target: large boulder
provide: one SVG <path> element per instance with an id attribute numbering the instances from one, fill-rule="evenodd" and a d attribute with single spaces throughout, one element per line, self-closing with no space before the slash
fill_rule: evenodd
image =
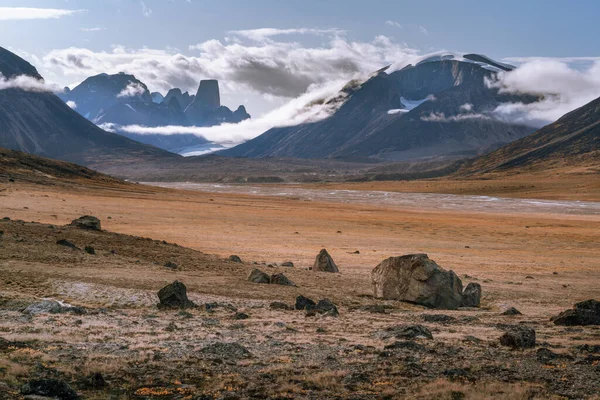
<path id="1" fill-rule="evenodd" d="M 514 349 L 521 349 L 534 348 L 536 344 L 536 333 L 534 329 L 530 327 L 524 326 L 511 326 L 500 338 L 500 344 L 504 346 L 510 347 Z"/>
<path id="2" fill-rule="evenodd" d="M 462 296 L 462 300 L 461 307 L 480 307 L 481 297 L 482 292 L 480 284 L 471 282 L 467 286 L 463 292 Z"/>
<path id="3" fill-rule="evenodd" d="M 375 297 L 390 300 L 398 300 L 410 302 L 432 308 L 445 309 L 456 309 L 462 304 L 462 282 L 453 271 L 447 271 L 439 266 L 425 254 L 414 254 L 397 257 L 391 257 L 380 263 L 372 272 L 372 281 Z"/>
<path id="4" fill-rule="evenodd" d="M 267 274 L 258 269 L 253 269 L 255 270 L 252 270 L 247 279 L 251 282 L 256 283 L 269 284 L 271 281 L 271 277 Z"/>
<path id="5" fill-rule="evenodd" d="M 174 281 L 174 282 L 162 288 L 158 293 L 158 295 L 160 302 L 157 306 L 161 309 L 180 309 L 194 307 L 194 303 L 189 300 L 187 296 L 187 290 L 186 286 L 182 283 L 178 281 Z"/>
<path id="6" fill-rule="evenodd" d="M 326 249 L 322 249 L 316 258 L 313 268 L 313 270 L 317 271 L 337 273 L 339 270 L 332 258 L 329 254 Z"/>
<path id="7" fill-rule="evenodd" d="M 101 229 L 101 223 L 99 219 L 93 216 L 86 215 L 72 221 L 70 225 L 83 229 L 93 230 L 100 231 Z"/>
<path id="8" fill-rule="evenodd" d="M 554 324 L 558 325 L 573 326 L 578 325 L 582 326 L 589 325 L 600 325 L 600 302 L 592 299 L 582 302 L 576 303 L 573 309 L 564 311 L 557 316 L 552 318 Z"/>

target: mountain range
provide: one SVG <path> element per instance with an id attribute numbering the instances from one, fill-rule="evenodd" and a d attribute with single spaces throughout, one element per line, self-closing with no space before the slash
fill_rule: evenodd
<path id="1" fill-rule="evenodd" d="M 167 160 L 180 157 L 151 145 L 146 145 L 117 134 L 104 131 L 94 124 L 74 111 L 61 99 L 49 91 L 33 91 L 16 87 L 0 90 L 0 147 L 17 150 L 85 165 L 92 163 L 116 163 L 133 162 L 158 158 Z M 0 73 L 8 80 L 21 76 L 29 77 L 41 84 L 43 79 L 34 66 L 7 50 L 0 47 Z"/>
<path id="2" fill-rule="evenodd" d="M 487 87 L 486 82 L 497 72 L 511 70 L 512 66 L 496 62 L 484 56 L 473 54 L 460 55 L 450 54 L 423 59 L 414 65 L 409 65 L 397 71 L 384 68 L 365 81 L 353 81 L 348 83 L 337 96 L 326 101 L 325 106 L 336 110 L 332 115 L 320 121 L 272 129 L 254 139 L 220 153 L 227 156 L 250 157 L 351 158 L 367 157 L 393 161 L 446 157 L 470 157 L 485 153 L 533 132 L 531 127 L 499 120 L 491 115 L 497 106 L 505 102 L 533 102 L 535 96 L 502 94 L 498 89 Z"/>

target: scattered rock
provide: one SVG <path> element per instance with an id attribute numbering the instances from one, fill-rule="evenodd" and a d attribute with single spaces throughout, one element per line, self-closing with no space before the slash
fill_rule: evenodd
<path id="1" fill-rule="evenodd" d="M 404 341 L 396 341 L 393 343 L 384 347 L 384 349 L 388 350 L 393 349 L 405 349 L 413 351 L 425 351 L 426 347 L 414 341 L 410 340 L 406 340 Z"/>
<path id="2" fill-rule="evenodd" d="M 84 308 L 72 306 L 58 301 L 52 300 L 44 300 L 32 304 L 27 307 L 23 310 L 23 313 L 33 315 L 47 313 L 55 314 L 68 313 L 73 313 L 79 315 L 85 314 L 86 312 Z"/>
<path id="3" fill-rule="evenodd" d="M 272 310 L 291 310 L 292 308 L 292 307 L 285 303 L 276 301 L 271 303 L 270 304 L 269 308 Z"/>
<path id="4" fill-rule="evenodd" d="M 245 320 L 250 318 L 251 317 L 247 314 L 242 312 L 238 312 L 234 315 L 233 319 L 236 320 Z"/>
<path id="5" fill-rule="evenodd" d="M 514 307 L 510 307 L 509 309 L 505 310 L 502 314 L 502 315 L 511 316 L 518 315 L 522 315 L 522 313 Z"/>
<path id="6" fill-rule="evenodd" d="M 230 343 L 218 342 L 207 346 L 200 350 L 202 353 L 221 358 L 232 359 L 238 359 L 250 357 L 251 353 L 243 346 L 237 343 Z"/>
<path id="7" fill-rule="evenodd" d="M 85 388 L 93 390 L 100 390 L 106 388 L 108 385 L 104 378 L 100 373 L 97 372 L 92 374 L 83 382 L 85 387 Z"/>
<path id="8" fill-rule="evenodd" d="M 239 310 L 234 306 L 228 303 L 214 302 L 210 302 L 212 303 L 205 303 L 204 307 L 206 311 L 210 313 L 214 312 L 219 308 L 223 308 L 229 311 L 236 312 Z"/>
<path id="9" fill-rule="evenodd" d="M 447 323 L 456 321 L 456 318 L 447 315 L 441 314 L 422 314 L 421 317 L 425 322 L 432 323 Z"/>
<path id="10" fill-rule="evenodd" d="M 351 253 L 352 254 L 360 254 L 360 252 L 361 251 L 357 250 Z"/>
<path id="11" fill-rule="evenodd" d="M 318 271 L 335 273 L 339 272 L 339 270 L 332 258 L 329 254 L 326 249 L 322 249 L 316 258 L 313 268 L 313 270 Z"/>
<path id="12" fill-rule="evenodd" d="M 86 215 L 72 221 L 70 225 L 82 229 L 86 229 L 90 230 L 101 231 L 101 223 L 99 219 L 93 216 Z"/>
<path id="13" fill-rule="evenodd" d="M 316 305 L 316 303 L 311 299 L 301 295 L 296 297 L 295 309 L 298 310 L 308 310 L 306 311 L 313 309 Z"/>
<path id="14" fill-rule="evenodd" d="M 399 339 L 404 339 L 413 340 L 418 338 L 433 339 L 433 337 L 429 329 L 421 325 L 402 325 L 387 329 L 392 332 L 392 336 Z"/>
<path id="15" fill-rule="evenodd" d="M 320 333 L 322 334 L 327 333 L 327 330 L 325 328 L 319 327 L 316 329 L 316 333 Z"/>
<path id="16" fill-rule="evenodd" d="M 239 256 L 235 255 L 230 255 L 232 256 L 229 256 L 228 260 L 232 262 L 239 263 L 243 263 L 243 262 Z"/>
<path id="17" fill-rule="evenodd" d="M 296 284 L 289 279 L 282 273 L 278 273 L 271 276 L 270 281 L 271 284 L 283 285 L 286 286 L 297 286 Z"/>
<path id="18" fill-rule="evenodd" d="M 69 241 L 65 239 L 60 239 L 55 243 L 58 245 L 64 246 L 72 249 L 73 250 L 80 250 L 78 247 Z"/>
<path id="19" fill-rule="evenodd" d="M 446 309 L 457 309 L 462 303 L 462 282 L 453 271 L 447 271 L 440 267 L 425 254 L 414 254 L 397 257 L 392 257 L 385 260 L 372 271 L 372 281 L 375 297 L 385 299 L 406 301 L 433 308 Z"/>
<path id="20" fill-rule="evenodd" d="M 375 304 L 371 304 L 369 305 L 364 305 L 359 307 L 359 310 L 372 313 L 376 313 L 385 314 L 387 309 L 389 309 L 393 308 L 392 306 L 388 305 Z"/>
<path id="21" fill-rule="evenodd" d="M 536 341 L 536 334 L 534 329 L 530 327 L 524 326 L 513 326 L 500 337 L 500 344 L 504 346 L 510 347 L 514 349 L 524 349 L 531 348 L 535 347 Z"/>
<path id="22" fill-rule="evenodd" d="M 529 275 L 524 278 L 526 279 L 532 279 L 533 281 L 534 277 Z"/>
<path id="23" fill-rule="evenodd" d="M 267 274 L 258 269 L 253 269 L 255 270 L 252 270 L 248 277 L 249 282 L 264 284 L 269 284 L 271 281 L 271 277 Z"/>
<path id="24" fill-rule="evenodd" d="M 95 249 L 91 246 L 85 246 L 85 249 L 84 247 L 85 252 L 91 255 L 95 255 L 96 253 L 95 254 Z"/>
<path id="25" fill-rule="evenodd" d="M 290 261 L 286 261 L 281 264 L 282 267 L 288 267 L 292 268 L 294 267 L 294 263 Z"/>
<path id="26" fill-rule="evenodd" d="M 35 395 L 56 398 L 60 400 L 77 400 L 81 398 L 66 382 L 56 379 L 41 379 L 37 380 L 32 380 L 21 387 L 21 394 L 26 395 Z"/>
<path id="27" fill-rule="evenodd" d="M 174 322 L 170 322 L 165 329 L 165 331 L 170 332 L 174 332 L 178 330 L 179 330 L 179 328 Z"/>
<path id="28" fill-rule="evenodd" d="M 177 269 L 178 267 L 178 265 L 170 261 L 169 261 L 164 264 L 164 267 L 171 269 Z"/>
<path id="29" fill-rule="evenodd" d="M 536 355 L 537 360 L 542 363 L 546 364 L 552 360 L 556 359 L 560 357 L 559 355 L 546 348 L 541 348 L 537 350 Z"/>
<path id="30" fill-rule="evenodd" d="M 575 304 L 573 309 L 564 311 L 557 316 L 552 318 L 555 325 L 575 326 L 600 325 L 600 302 L 592 299 L 586 301 L 580 302 Z"/>
<path id="31" fill-rule="evenodd" d="M 352 372 L 344 377 L 342 380 L 342 384 L 350 391 L 354 391 L 358 390 L 361 385 L 370 385 L 372 382 L 368 375 L 364 372 Z"/>
<path id="32" fill-rule="evenodd" d="M 174 282 L 162 288 L 157 294 L 159 298 L 160 302 L 158 305 L 159 309 L 174 309 L 179 308 L 181 309 L 193 307 L 196 305 L 188 299 L 187 294 L 187 290 L 186 286 L 182 283 L 178 281 L 174 281 Z"/>
<path id="33" fill-rule="evenodd" d="M 327 299 L 323 299 L 318 302 L 315 307 L 307 310 L 306 316 L 313 316 L 317 314 L 328 316 L 337 317 L 339 316 L 339 312 L 335 304 L 331 302 L 331 301 Z"/>
<path id="34" fill-rule="evenodd" d="M 480 284 L 471 282 L 467 286 L 463 292 L 461 306 L 464 307 L 480 307 L 481 297 L 482 292 Z"/>

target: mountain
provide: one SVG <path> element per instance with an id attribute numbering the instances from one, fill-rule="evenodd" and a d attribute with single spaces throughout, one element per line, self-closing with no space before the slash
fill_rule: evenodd
<path id="1" fill-rule="evenodd" d="M 531 96 L 502 95 L 497 89 L 487 87 L 485 81 L 497 72 L 512 70 L 512 66 L 494 61 L 485 56 L 473 54 L 443 54 L 423 59 L 396 71 L 384 68 L 365 81 L 351 81 L 333 99 L 323 100 L 323 106 L 334 110 L 332 115 L 320 121 L 287 127 L 274 128 L 252 140 L 219 153 L 226 156 L 253 157 L 348 158 L 368 157 L 397 161 L 437 157 L 462 158 L 484 153 L 527 135 L 534 130 L 530 127 L 503 122 L 492 117 L 491 113 L 501 103 L 511 101 L 530 102 L 536 100 Z"/>
<path id="2" fill-rule="evenodd" d="M 153 159 L 173 159 L 179 156 L 154 147 L 142 144 L 116 134 L 104 131 L 74 111 L 52 92 L 37 92 L 16 88 L 0 90 L 0 147 L 78 163 L 84 165 L 117 162 L 132 162 Z M 42 81 L 42 77 L 31 64 L 5 49 L 0 47 L 0 73 L 8 78 L 24 75 Z"/>
<path id="3" fill-rule="evenodd" d="M 194 99 L 195 96 L 190 96 L 188 92 L 182 93 L 181 89 L 177 88 L 174 88 L 169 90 L 169 91 L 163 100 L 164 104 L 171 104 L 172 99 L 175 98 L 181 110 L 185 110 L 191 103 Z"/>
<path id="4" fill-rule="evenodd" d="M 152 100 L 154 103 L 159 104 L 163 102 L 164 98 L 164 96 L 159 92 L 152 92 L 151 94 Z"/>
<path id="5" fill-rule="evenodd" d="M 600 172 L 600 98 L 599 98 L 565 115 L 555 122 L 526 137 L 511 143 L 491 153 L 479 158 L 471 165 L 461 172 L 467 174 L 510 171 L 539 170 L 545 171 L 563 167 Z"/>
<path id="6" fill-rule="evenodd" d="M 190 124 L 196 126 L 212 126 L 224 123 L 237 123 L 250 118 L 244 106 L 239 106 L 237 110 L 233 112 L 228 108 L 221 105 L 219 85 L 217 80 L 202 80 L 193 101 L 189 104 L 185 110 L 185 114 Z"/>

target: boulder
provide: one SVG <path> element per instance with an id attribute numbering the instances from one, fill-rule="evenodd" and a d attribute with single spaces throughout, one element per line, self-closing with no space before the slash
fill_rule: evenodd
<path id="1" fill-rule="evenodd" d="M 269 284 L 271 281 L 271 277 L 267 274 L 258 269 L 253 269 L 255 270 L 252 270 L 248 277 L 249 281 L 254 283 Z"/>
<path id="2" fill-rule="evenodd" d="M 313 316 L 317 314 L 335 317 L 339 317 L 339 311 L 334 303 L 327 299 L 323 299 L 318 302 L 313 308 L 307 308 L 307 316 Z"/>
<path id="3" fill-rule="evenodd" d="M 243 263 L 243 262 L 239 256 L 235 255 L 230 255 L 232 256 L 229 256 L 228 260 L 232 262 L 239 263 Z"/>
<path id="4" fill-rule="evenodd" d="M 86 215 L 72 221 L 70 225 L 78 228 L 91 230 L 100 231 L 101 229 L 101 223 L 99 219 L 93 216 Z"/>
<path id="5" fill-rule="evenodd" d="M 573 309 L 564 311 L 557 316 L 552 318 L 552 321 L 557 325 L 573 326 L 600 325 L 600 302 L 592 299 L 575 304 Z"/>
<path id="6" fill-rule="evenodd" d="M 522 313 L 514 307 L 510 307 L 510 308 L 506 310 L 501 314 L 507 316 L 522 315 Z"/>
<path id="7" fill-rule="evenodd" d="M 316 305 L 316 303 L 311 299 L 301 295 L 296 297 L 295 309 L 298 310 L 309 310 L 313 309 Z"/>
<path id="8" fill-rule="evenodd" d="M 77 400 L 81 398 L 66 382 L 56 379 L 39 379 L 37 380 L 32 380 L 21 387 L 21 394 L 26 395 L 42 396 L 47 397 L 56 398 L 62 400 Z"/>
<path id="9" fill-rule="evenodd" d="M 186 286 L 182 283 L 178 281 L 174 281 L 174 282 L 162 288 L 157 294 L 159 298 L 160 302 L 157 306 L 161 309 L 180 309 L 193 307 L 196 305 L 188 299 L 187 294 L 187 290 Z"/>
<path id="10" fill-rule="evenodd" d="M 511 326 L 500 338 L 500 344 L 504 346 L 510 347 L 514 349 L 524 349 L 531 348 L 535 347 L 536 341 L 536 334 L 534 329 L 530 327 L 524 326 Z"/>
<path id="11" fill-rule="evenodd" d="M 463 292 L 461 306 L 464 307 L 480 307 L 481 296 L 482 292 L 481 286 L 480 284 L 471 282 L 467 286 Z"/>
<path id="12" fill-rule="evenodd" d="M 335 273 L 339 272 L 339 270 L 332 258 L 329 254 L 326 249 L 322 249 L 316 258 L 313 268 L 313 270 L 318 271 Z"/>
<path id="13" fill-rule="evenodd" d="M 296 284 L 289 279 L 282 273 L 278 273 L 271 276 L 270 284 L 275 284 L 287 286 L 296 286 Z"/>
<path id="14" fill-rule="evenodd" d="M 462 304 L 462 283 L 459 277 L 452 271 L 447 271 L 439 266 L 425 254 L 413 254 L 397 257 L 391 257 L 380 263 L 372 272 L 372 281 L 375 297 L 390 300 L 398 300 L 410 302 L 432 308 L 445 309 L 456 309 Z"/>

